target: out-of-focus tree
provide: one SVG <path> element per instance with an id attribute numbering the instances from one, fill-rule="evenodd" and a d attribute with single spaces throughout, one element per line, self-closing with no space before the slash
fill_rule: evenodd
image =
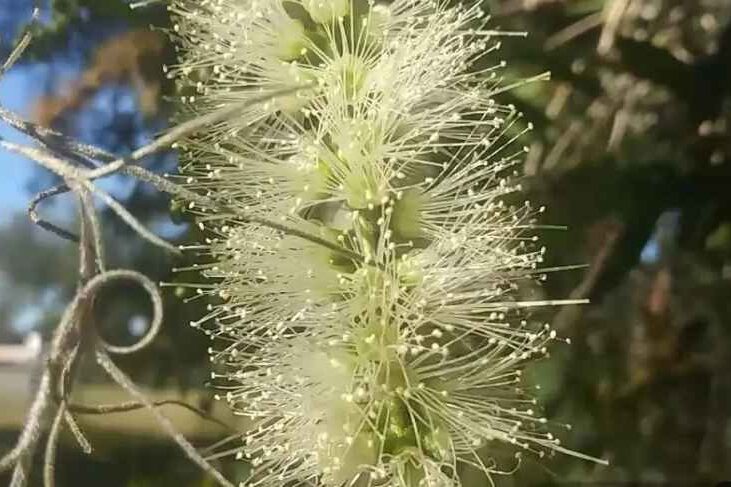
<path id="1" fill-rule="evenodd" d="M 602 450 L 613 466 L 604 470 L 573 465 L 576 477 L 596 481 L 716 481 L 730 477 L 731 439 L 728 435 L 730 385 L 727 375 L 731 334 L 729 265 L 731 209 L 731 151 L 729 125 L 731 98 L 731 4 L 725 1 L 635 0 L 495 0 L 485 2 L 501 28 L 530 33 L 525 42 L 505 42 L 506 56 L 519 74 L 551 71 L 552 81 L 527 85 L 508 95 L 536 126 L 525 168 L 527 190 L 548 207 L 546 223 L 566 225 L 568 230 L 547 233 L 550 265 L 589 264 L 584 272 L 553 273 L 546 288 L 549 295 L 592 299 L 591 305 L 560 310 L 553 320 L 572 339 L 573 346 L 555 351 L 554 362 L 534 369 L 554 416 L 574 425 L 570 445 Z M 532 469 L 524 469 L 524 475 L 505 481 L 524 485 L 542 477 Z"/>

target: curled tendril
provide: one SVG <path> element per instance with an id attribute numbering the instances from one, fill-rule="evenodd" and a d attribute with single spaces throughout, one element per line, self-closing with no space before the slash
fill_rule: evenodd
<path id="1" fill-rule="evenodd" d="M 147 333 L 132 345 L 122 346 L 110 344 L 100 337 L 98 339 L 102 347 L 112 354 L 123 355 L 135 353 L 149 346 L 159 332 L 162 324 L 163 314 L 163 306 L 161 294 L 154 282 L 139 272 L 123 269 L 105 271 L 90 279 L 80 290 L 71 306 L 73 307 L 83 300 L 89 299 L 103 287 L 115 281 L 125 280 L 138 283 L 149 295 L 153 308 L 151 323 Z"/>

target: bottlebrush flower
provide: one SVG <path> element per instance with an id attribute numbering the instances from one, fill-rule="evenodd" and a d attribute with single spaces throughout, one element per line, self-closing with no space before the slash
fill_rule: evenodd
<path id="1" fill-rule="evenodd" d="M 194 322 L 217 340 L 211 358 L 219 368 L 214 375 L 233 410 L 254 420 L 239 452 L 255 466 L 248 486 L 282 486 L 302 482 L 331 486 L 457 486 L 459 465 L 473 465 L 489 475 L 500 469 L 489 457 L 490 446 L 499 441 L 539 453 L 563 450 L 521 385 L 521 371 L 526 362 L 543 355 L 556 334 L 547 326 L 537 328 L 526 321 L 525 310 L 536 303 L 519 300 L 518 283 L 537 276 L 543 250 L 534 248 L 533 219 L 538 210 L 504 204 L 502 197 L 518 188 L 508 178 L 525 150 L 513 148 L 519 114 L 493 99 L 503 88 L 496 73 L 504 63 L 492 61 L 499 46 L 476 1 L 456 6 L 444 0 L 395 0 L 384 5 L 362 0 L 172 0 L 182 58 L 171 74 L 197 87 L 197 95 L 184 98 L 193 113 L 203 113 L 266 94 L 281 94 L 180 144 L 186 157 L 183 171 L 191 189 L 204 192 L 226 208 L 196 208 L 199 224 L 212 234 L 199 248 L 207 261 L 197 266 L 210 281 L 198 289 L 219 299 L 208 315 Z M 250 215 L 276 222 L 276 226 L 251 222 Z"/>

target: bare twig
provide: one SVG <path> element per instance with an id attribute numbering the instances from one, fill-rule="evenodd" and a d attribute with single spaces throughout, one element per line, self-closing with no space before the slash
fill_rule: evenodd
<path id="1" fill-rule="evenodd" d="M 51 345 L 51 349 L 42 380 L 47 378 L 47 384 L 39 388 L 33 404 L 38 404 L 38 411 L 31 410 L 25 430 L 33 434 L 32 441 L 24 445 L 22 455 L 16 464 L 10 487 L 24 487 L 27 482 L 33 456 L 47 417 L 56 405 L 56 417 L 63 414 L 65 399 L 70 392 L 69 374 L 73 372 L 77 363 L 78 351 L 85 335 L 79 324 L 86 322 L 91 309 L 91 299 L 78 291 L 76 296 L 64 313 L 59 324 L 56 328 Z M 79 274 L 81 291 L 98 269 L 95 265 L 96 260 L 95 241 L 88 227 L 86 213 L 81 210 L 81 236 L 79 248 Z M 46 446 L 46 460 L 44 470 L 44 478 L 52 477 L 58 431 L 54 433 L 53 429 L 60 429 L 59 425 L 52 429 Z M 53 399 L 57 393 L 61 396 L 61 402 L 57 404 Z M 17 442 L 21 447 L 22 441 Z"/>
<path id="2" fill-rule="evenodd" d="M 96 195 L 110 207 L 120 218 L 143 238 L 151 243 L 172 253 L 179 254 L 180 252 L 177 248 L 148 230 L 118 202 L 111 195 L 92 184 L 90 175 L 93 171 L 78 168 L 58 157 L 47 149 L 23 146 L 0 138 L 0 147 L 27 157 L 60 176 L 66 180 L 66 187 L 79 186 Z M 65 188 L 60 188 L 54 194 L 61 194 Z M 54 233 L 61 229 L 55 228 Z M 73 235 L 69 233 L 68 237 Z"/>
<path id="3" fill-rule="evenodd" d="M 86 181 L 82 183 L 84 187 L 102 200 L 112 211 L 141 237 L 151 243 L 173 254 L 180 254 L 180 250 L 144 227 L 144 225 L 136 218 L 119 202 L 106 192 L 100 189 L 91 182 Z"/>
<path id="4" fill-rule="evenodd" d="M 66 398 L 71 392 L 65 385 L 67 372 L 72 368 L 81 335 L 78 326 L 95 294 L 102 287 L 113 281 L 121 279 L 132 280 L 141 284 L 149 293 L 153 302 L 153 322 L 147 334 L 137 343 L 128 347 L 118 347 L 106 344 L 97 338 L 98 353 L 108 357 L 101 349 L 105 348 L 114 353 L 132 353 L 149 344 L 159 330 L 162 317 L 162 302 L 155 284 L 139 272 L 124 270 L 115 270 L 95 275 L 82 285 L 66 311 L 56 331 L 48 364 L 29 416 L 29 420 L 16 446 L 0 463 L 2 470 L 16 466 L 11 487 L 23 487 L 27 481 L 31 457 L 42 432 L 44 419 L 53 403 L 50 399 L 56 390 L 55 383 L 60 385 L 59 402 L 46 449 L 44 473 L 45 484 L 52 487 L 56 444 L 63 419 L 86 452 L 91 448 L 70 413 L 75 412 L 100 414 L 129 411 L 143 407 L 154 409 L 163 404 L 176 404 L 211 419 L 200 410 L 179 401 L 151 402 L 132 386 L 130 380 L 112 364 L 101 362 L 112 378 L 135 396 L 136 402 L 119 405 L 84 406 L 75 405 L 67 410 Z M 229 483 L 195 452 L 194 448 L 175 430 L 173 425 L 166 419 L 160 423 L 192 460 L 200 465 L 223 485 L 229 487 Z M 85 231 L 83 241 L 90 240 L 92 248 L 95 240 L 91 232 Z M 83 259 L 92 260 L 94 255 L 85 255 Z M 165 417 L 155 411 L 156 418 Z M 224 427 L 223 423 L 215 421 Z"/>
<path id="5" fill-rule="evenodd" d="M 129 354 L 137 352 L 148 346 L 154 339 L 157 335 L 162 325 L 163 309 L 162 298 L 159 291 L 153 282 L 144 275 L 138 272 L 129 270 L 114 270 L 100 274 L 90 281 L 82 291 L 91 294 L 95 292 L 99 288 L 117 280 L 130 280 L 138 283 L 148 294 L 152 302 L 153 308 L 151 323 L 147 333 L 139 340 L 135 344 L 128 346 L 118 346 L 109 344 L 99 338 L 100 342 L 105 349 L 114 354 Z"/>
<path id="6" fill-rule="evenodd" d="M 124 172 L 136 177 L 140 180 L 151 184 L 161 191 L 174 195 L 198 205 L 213 209 L 219 214 L 231 213 L 232 219 L 246 223 L 255 223 L 281 232 L 288 235 L 296 236 L 334 251 L 357 262 L 365 262 L 364 256 L 341 246 L 336 243 L 312 234 L 263 217 L 249 214 L 228 207 L 211 198 L 200 195 L 174 183 L 167 179 L 139 166 L 127 166 Z"/>
<path id="7" fill-rule="evenodd" d="M 8 143 L 8 148 L 35 160 L 36 155 L 43 157 L 45 161 L 37 161 L 48 168 L 59 167 L 74 177 L 83 179 L 84 185 L 102 199 L 121 218 L 147 240 L 172 252 L 179 251 L 147 230 L 115 200 L 107 193 L 94 186 L 90 180 L 106 176 L 118 171 L 151 184 L 161 191 L 177 196 L 205 208 L 209 208 L 223 214 L 230 213 L 239 221 L 259 224 L 286 234 L 296 236 L 329 249 L 356 262 L 366 262 L 364 256 L 331 241 L 312 234 L 260 216 L 246 214 L 242 211 L 229 208 L 224 204 L 211 198 L 198 194 L 144 168 L 130 163 L 136 160 L 135 155 L 141 158 L 168 147 L 181 138 L 203 127 L 226 119 L 251 104 L 263 102 L 264 98 L 256 97 L 254 99 L 187 122 L 162 137 L 163 142 L 156 141 L 138 151 L 129 159 L 118 159 L 111 163 L 90 171 L 84 171 L 72 166 L 49 153 Z M 51 134 L 57 143 L 63 144 L 67 150 L 79 151 L 103 161 L 108 161 L 114 156 L 100 149 L 79 143 L 46 129 L 41 129 L 7 111 L 0 108 L 0 116 L 16 128 L 46 144 L 52 144 L 46 134 Z M 39 225 L 58 234 L 65 231 L 45 222 Z M 54 194 L 40 198 L 43 199 L 68 191 L 68 188 L 59 188 Z M 280 95 L 292 92 L 293 89 L 282 90 Z"/>
<path id="8" fill-rule="evenodd" d="M 29 158 L 62 178 L 64 183 L 35 195 L 27 210 L 33 222 L 59 236 L 79 243 L 79 284 L 76 294 L 66 309 L 54 333 L 46 363 L 25 424 L 14 448 L 0 459 L 0 472 L 13 469 L 10 487 L 26 487 L 29 478 L 32 461 L 49 417 L 53 416 L 45 449 L 43 475 L 45 487 L 53 487 L 58 439 L 64 423 L 73 434 L 84 452 L 90 453 L 91 447 L 72 414 L 102 414 L 148 408 L 188 457 L 225 487 L 233 486 L 204 459 L 157 408 L 166 404 L 178 405 L 222 426 L 228 426 L 199 409 L 176 400 L 152 402 L 143 395 L 126 375 L 114 365 L 107 353 L 126 354 L 137 352 L 152 343 L 161 326 L 163 307 L 160 292 L 152 281 L 138 272 L 126 270 L 106 270 L 101 229 L 92 199 L 95 194 L 142 237 L 169 250 L 179 250 L 147 230 L 118 202 L 107 193 L 95 186 L 94 180 L 120 170 L 127 172 L 127 164 L 169 147 L 175 140 L 209 124 L 220 122 L 246 107 L 271 99 L 271 94 L 254 97 L 246 103 L 210 114 L 177 127 L 151 144 L 136 151 L 129 158 L 119 159 L 103 150 L 83 144 L 50 129 L 35 125 L 0 107 L 0 119 L 40 142 L 40 147 L 30 147 L 0 139 L 0 147 Z M 105 343 L 93 328 L 92 307 L 94 297 L 101 288 L 119 279 L 135 281 L 147 291 L 152 301 L 153 314 L 148 332 L 135 344 L 123 347 Z M 69 403 L 79 357 L 94 349 L 99 362 L 114 380 L 138 400 L 115 405 L 87 406 Z M 45 199 L 71 191 L 78 195 L 81 229 L 79 236 L 39 218 L 37 206 Z M 31 40 L 27 32 L 0 69 L 1 77 L 20 56 Z M 105 167 L 97 164 L 113 161 Z M 283 94 L 297 90 L 282 90 Z M 39 13 L 34 9 L 34 20 Z"/>
<path id="9" fill-rule="evenodd" d="M 139 161 L 145 157 L 169 148 L 177 141 L 204 128 L 229 119 L 243 110 L 265 102 L 309 88 L 309 83 L 297 87 L 283 89 L 257 95 L 246 101 L 228 106 L 178 125 L 151 143 L 133 152 L 130 157 L 118 159 L 90 173 L 89 177 L 93 179 L 105 176 L 116 172 L 125 165 Z"/>
<path id="10" fill-rule="evenodd" d="M 75 167 L 46 149 L 31 147 L 11 142 L 4 139 L 0 138 L 0 147 L 12 152 L 26 157 L 65 179 L 70 181 L 77 182 L 87 179 L 88 171 Z"/>
<path id="11" fill-rule="evenodd" d="M 69 411 L 77 414 L 86 415 L 99 415 L 129 412 L 145 408 L 146 404 L 136 401 L 124 402 L 126 403 L 112 404 L 88 405 L 73 403 L 67 405 Z M 228 430 L 232 429 L 229 425 L 209 414 L 203 410 L 185 402 L 177 400 L 170 399 L 168 400 L 162 400 L 151 402 L 155 407 L 159 407 L 169 405 L 177 406 L 185 409 L 208 421 L 212 422 Z"/>
<path id="12" fill-rule="evenodd" d="M 92 450 L 91 444 L 86 438 L 73 415 L 68 409 L 68 406 L 64 400 L 65 411 L 64 412 L 64 421 L 70 430 L 73 434 L 77 442 L 85 454 L 91 454 Z"/>
<path id="13" fill-rule="evenodd" d="M 0 79 L 15 64 L 22 55 L 32 40 L 32 34 L 30 29 L 33 24 L 35 24 L 40 14 L 40 10 L 37 6 L 33 9 L 31 21 L 26 27 L 21 38 L 0 68 Z"/>
<path id="14" fill-rule="evenodd" d="M 81 218 L 85 218 L 86 223 L 86 228 L 90 234 L 90 239 L 95 250 L 95 261 L 97 271 L 102 273 L 106 271 L 105 257 L 102 232 L 99 220 L 94 207 L 90 192 L 82 188 L 77 191 L 79 197 L 81 210 L 83 214 Z"/>
<path id="15" fill-rule="evenodd" d="M 91 145 L 81 143 L 72 138 L 62 134 L 52 129 L 26 121 L 14 113 L 5 109 L 0 106 L 0 118 L 14 128 L 39 142 L 46 147 L 52 149 L 63 149 L 68 150 L 87 158 L 104 162 L 112 161 L 116 159 L 115 155 Z M 88 163 L 87 167 L 94 169 L 95 165 Z"/>
<path id="16" fill-rule="evenodd" d="M 43 475 L 44 483 L 44 487 L 54 487 L 55 483 L 55 465 L 57 446 L 60 433 L 62 431 L 63 421 L 65 410 L 65 405 L 62 403 L 58 408 L 50 429 L 45 451 Z"/>
<path id="17" fill-rule="evenodd" d="M 48 221 L 41 218 L 38 214 L 37 208 L 40 203 L 49 198 L 68 192 L 71 189 L 65 184 L 61 184 L 40 192 L 33 197 L 27 209 L 28 215 L 32 222 L 42 228 L 58 236 L 63 239 L 78 243 L 79 239 L 78 235 L 64 229 Z"/>
<path id="18" fill-rule="evenodd" d="M 219 482 L 219 484 L 225 487 L 234 487 L 231 483 L 207 461 L 200 455 L 192 444 L 183 436 L 178 432 L 168 418 L 161 413 L 155 406 L 115 364 L 104 350 L 100 349 L 97 352 L 97 361 L 105 371 L 109 374 L 111 378 L 151 412 L 165 431 L 178 445 L 185 453 L 188 458 Z"/>
<path id="19" fill-rule="evenodd" d="M 51 384 L 50 374 L 47 370 L 41 378 L 37 392 L 33 402 L 28 412 L 26 423 L 14 448 L 3 457 L 0 461 L 0 472 L 6 471 L 19 463 L 23 454 L 31 450 L 40 437 L 42 427 L 41 423 L 42 419 L 46 414 L 49 404 Z"/>

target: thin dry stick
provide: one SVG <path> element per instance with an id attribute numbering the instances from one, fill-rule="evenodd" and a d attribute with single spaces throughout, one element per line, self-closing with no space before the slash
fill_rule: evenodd
<path id="1" fill-rule="evenodd" d="M 107 284 L 115 280 L 131 280 L 137 282 L 148 294 L 151 300 L 153 307 L 151 323 L 145 335 L 132 345 L 126 346 L 122 346 L 112 345 L 107 343 L 99 337 L 96 338 L 106 350 L 114 354 L 129 354 L 137 352 L 150 345 L 158 334 L 161 328 L 163 316 L 163 305 L 162 298 L 159 291 L 153 282 L 144 275 L 135 271 L 125 270 L 113 270 L 100 275 L 98 280 L 95 284 L 102 286 Z"/>
<path id="2" fill-rule="evenodd" d="M 45 416 L 48 407 L 50 403 L 50 373 L 46 370 L 41 378 L 39 386 L 36 395 L 28 413 L 26 423 L 14 448 L 3 457 L 0 461 L 0 472 L 4 472 L 19 463 L 21 456 L 31 448 L 34 443 L 38 441 L 41 433 L 41 418 Z"/>
<path id="3" fill-rule="evenodd" d="M 81 183 L 85 189 L 91 192 L 105 203 L 112 211 L 141 237 L 151 243 L 173 254 L 180 254 L 180 250 L 144 227 L 144 225 L 136 218 L 120 203 L 114 198 L 106 192 L 98 188 L 98 187 L 87 180 Z"/>
<path id="4" fill-rule="evenodd" d="M 55 483 L 55 464 L 56 454 L 59 436 L 62 429 L 65 410 L 65 406 L 62 402 L 58 408 L 50 429 L 45 451 L 43 475 L 44 483 L 44 487 L 54 487 Z"/>
<path id="5" fill-rule="evenodd" d="M 65 240 L 68 240 L 75 243 L 79 243 L 79 237 L 75 234 L 41 218 L 38 213 L 37 208 L 40 203 L 47 199 L 70 191 L 69 187 L 65 184 L 61 184 L 40 192 L 34 196 L 29 205 L 27 211 L 29 218 L 33 223 Z"/>
<path id="6" fill-rule="evenodd" d="M 331 241 L 312 234 L 277 222 L 266 218 L 247 214 L 241 211 L 229 208 L 213 199 L 193 192 L 167 179 L 139 166 L 125 166 L 124 172 L 152 185 L 159 190 L 207 208 L 211 208 L 220 214 L 230 213 L 235 220 L 246 223 L 255 223 L 281 232 L 288 235 L 296 236 L 334 251 L 357 262 L 365 262 L 365 257 L 358 253 L 343 247 Z"/>
<path id="7" fill-rule="evenodd" d="M 41 382 L 28 415 L 27 421 L 16 446 L 2 461 L 3 467 L 7 458 L 15 466 L 11 480 L 10 487 L 24 487 L 28 480 L 33 457 L 45 425 L 46 418 L 54 407 L 52 399 L 53 391 L 62 383 L 63 371 L 76 356 L 75 352 L 77 341 L 76 324 L 80 311 L 85 308 L 77 299 L 72 304 L 65 313 L 55 332 L 47 365 L 42 377 Z"/>
<path id="8" fill-rule="evenodd" d="M 162 318 L 162 304 L 159 292 L 153 283 L 143 275 L 132 271 L 105 271 L 100 225 L 91 200 L 92 193 L 98 195 L 122 218 L 145 238 L 155 240 L 116 200 L 92 184 L 94 178 L 113 173 L 125 165 L 126 160 L 117 160 L 114 165 L 99 168 L 87 158 L 114 162 L 115 157 L 99 149 L 79 143 L 54 131 L 25 122 L 14 114 L 0 107 L 0 117 L 12 126 L 36 139 L 42 144 L 41 148 L 27 147 L 0 139 L 0 147 L 24 155 L 63 178 L 65 183 L 38 194 L 30 204 L 28 211 L 33 222 L 63 238 L 79 241 L 80 254 L 80 286 L 74 298 L 65 311 L 54 333 L 47 361 L 25 425 L 14 448 L 0 459 L 0 472 L 14 467 L 10 487 L 23 487 L 27 484 L 33 457 L 50 412 L 56 408 L 45 450 L 43 474 L 45 487 L 53 487 L 58 437 L 65 422 L 85 452 L 90 452 L 91 448 L 67 406 L 67 399 L 70 394 L 79 351 L 93 338 L 97 346 L 105 348 L 114 353 L 132 353 L 148 345 L 158 332 Z M 131 347 L 117 347 L 102 342 L 88 324 L 94 295 L 100 287 L 116 279 L 131 279 L 141 284 L 149 293 L 153 302 L 153 325 L 141 341 Z M 98 408 L 78 407 L 101 414 L 113 409 L 118 411 L 146 407 L 153 411 L 166 429 L 187 454 L 226 487 L 232 486 L 194 451 L 191 445 L 177 433 L 171 423 L 154 409 L 159 403 L 152 403 L 134 388 L 131 382 L 110 361 L 106 368 L 114 378 L 128 390 L 140 398 L 139 402 L 114 406 L 104 405 Z M 36 212 L 37 205 L 45 199 L 70 191 L 78 194 L 81 218 L 81 238 L 41 219 Z M 28 30 L 0 68 L 0 77 L 18 60 L 32 39 Z M 141 158 L 164 148 L 169 143 L 169 139 L 187 128 L 183 125 L 145 148 L 136 151 L 133 157 Z M 178 401 L 173 401 L 199 414 L 204 412 Z M 71 161 L 90 169 L 80 169 L 67 161 Z M 33 21 L 37 19 L 40 10 L 34 8 Z"/>
<path id="9" fill-rule="evenodd" d="M 95 275 L 103 270 L 103 255 L 99 252 L 101 247 L 100 230 L 93 214 L 94 210 L 88 193 L 69 182 L 68 186 L 79 194 L 79 203 L 81 227 L 80 252 L 80 288 L 70 306 L 64 314 L 64 318 L 58 328 L 48 367 L 52 379 L 51 394 L 57 405 L 55 417 L 50 430 L 45 449 L 43 475 L 45 487 L 53 487 L 55 483 L 55 467 L 57 446 L 63 423 L 67 425 L 84 452 L 91 453 L 91 446 L 67 408 L 67 399 L 71 393 L 73 381 L 72 376 L 77 367 L 80 349 L 89 335 L 89 328 L 83 329 L 81 325 L 90 316 L 93 297 L 86 296 L 85 290 L 89 287 Z"/>
<path id="10" fill-rule="evenodd" d="M 229 481 L 198 453 L 194 446 L 182 435 L 178 432 L 168 418 L 159 411 L 155 406 L 115 364 L 104 350 L 99 349 L 96 354 L 98 364 L 108 373 L 111 378 L 151 412 L 167 434 L 175 441 L 185 453 L 187 457 L 210 475 L 224 487 L 235 487 Z"/>
<path id="11" fill-rule="evenodd" d="M 149 344 L 159 330 L 162 319 L 162 302 L 157 289 L 151 281 L 143 275 L 134 271 L 120 270 L 116 270 L 96 275 L 81 288 L 67 311 L 66 316 L 74 316 L 80 305 L 92 299 L 94 294 L 103 286 L 115 280 L 124 279 L 133 280 L 141 284 L 152 297 L 153 305 L 153 324 L 145 337 L 136 344 L 129 347 L 117 347 L 98 341 L 99 346 L 104 347 L 115 353 L 132 353 Z M 86 406 L 76 404 L 67 407 L 65 398 L 70 391 L 64 389 L 60 394 L 60 405 L 57 414 L 57 419 L 61 414 L 81 445 L 84 451 L 89 452 L 91 447 L 69 412 L 80 412 L 90 414 L 101 414 L 134 410 L 142 407 L 153 408 L 165 404 L 175 404 L 187 408 L 192 411 L 216 422 L 224 427 L 228 428 L 225 424 L 210 417 L 198 409 L 179 401 L 169 401 L 151 402 L 139 393 L 133 395 L 140 400 L 136 402 L 117 405 Z M 44 471 L 47 486 L 52 486 L 56 445 L 47 444 Z M 174 431 L 170 434 L 192 460 L 200 462 L 190 455 L 190 444 L 176 431 L 170 422 L 164 426 L 167 432 Z M 55 443 L 61 426 L 54 421 L 49 441 Z M 118 383 L 128 385 L 132 383 L 128 379 L 119 381 L 121 371 L 113 377 Z M 70 320 L 64 319 L 59 330 L 70 330 Z M 223 477 L 219 475 L 216 479 L 220 481 Z M 211 473 L 210 466 L 205 470 Z M 222 483 L 225 487 L 231 484 Z M 60 380 L 61 385 L 66 381 Z M 124 388 L 129 391 L 129 387 Z"/>
<path id="12" fill-rule="evenodd" d="M 75 403 L 69 403 L 67 406 L 68 410 L 74 413 L 82 415 L 97 415 L 129 412 L 145 408 L 146 404 L 136 401 L 130 401 L 125 403 L 113 404 L 87 405 Z M 209 414 L 203 410 L 185 402 L 177 400 L 170 399 L 168 400 L 159 400 L 152 403 L 155 407 L 170 405 L 178 406 L 185 409 L 208 421 L 212 422 L 227 430 L 232 430 L 229 425 Z"/>
<path id="13" fill-rule="evenodd" d="M 141 273 L 131 270 L 117 269 L 94 275 L 79 290 L 69 306 L 59 326 L 61 331 L 74 325 L 74 320 L 79 309 L 86 303 L 91 300 L 98 291 L 103 287 L 114 281 L 123 280 L 130 280 L 138 283 L 150 294 L 153 305 L 153 312 L 152 323 L 147 333 L 140 341 L 145 346 L 151 342 L 159 331 L 162 320 L 162 300 L 156 287 L 152 281 Z M 126 347 L 113 346 L 102 341 L 99 337 L 94 336 L 100 344 L 110 352 L 120 354 L 126 354 L 138 351 L 142 348 L 139 343 Z M 78 336 L 68 337 L 69 333 L 63 333 L 61 339 L 67 340 L 74 343 Z M 51 358 L 48 363 L 56 368 L 60 365 L 60 360 Z M 60 368 L 57 375 L 61 375 Z M 58 348 L 68 348 L 64 346 Z"/>
<path id="14" fill-rule="evenodd" d="M 73 434 L 77 442 L 85 454 L 91 454 L 92 450 L 92 446 L 85 436 L 73 415 L 68 409 L 68 406 L 64 400 L 65 409 L 64 414 L 64 421 L 70 430 Z"/>
<path id="15" fill-rule="evenodd" d="M 66 401 L 71 392 L 73 383 L 72 376 L 78 366 L 79 350 L 88 338 L 89 328 L 82 328 L 82 324 L 87 321 L 91 313 L 93 297 L 84 296 L 82 292 L 95 275 L 100 271 L 99 258 L 96 245 L 100 242 L 97 234 L 98 228 L 91 224 L 88 216 L 93 207 L 88 208 L 89 198 L 80 194 L 79 201 L 81 235 L 79 249 L 79 288 L 75 297 L 67 308 L 55 333 L 47 368 L 51 378 L 51 398 L 57 407 L 56 416 L 47 440 L 43 471 L 46 487 L 52 487 L 54 483 L 55 463 L 57 444 L 61 427 L 60 418 L 64 420 L 85 451 L 90 451 L 90 446 L 66 408 Z M 32 459 L 33 449 L 27 455 Z M 67 181 L 70 187 L 75 188 L 73 184 Z"/>
<path id="16" fill-rule="evenodd" d="M 61 396 L 60 408 L 70 392 L 70 381 L 67 381 L 68 376 L 76 367 L 79 347 L 85 336 L 80 324 L 86 321 L 91 311 L 91 303 L 93 296 L 88 292 L 94 288 L 94 277 L 98 271 L 95 246 L 99 240 L 94 236 L 95 229 L 88 224 L 88 209 L 84 209 L 85 199 L 80 197 L 81 212 L 80 269 L 80 287 L 75 297 L 65 311 L 54 334 L 47 363 L 26 424 L 16 446 L 3 460 L 3 464 L 15 465 L 10 487 L 24 487 L 27 483 L 33 457 L 48 415 L 55 405 L 53 399 L 57 395 Z M 64 414 L 64 418 L 82 444 L 87 443 L 70 415 Z M 49 453 L 43 472 L 52 472 L 54 455 Z M 55 445 L 47 445 L 46 451 L 55 452 Z M 51 443 L 57 441 L 57 434 L 52 434 L 50 438 Z M 68 183 L 73 188 L 74 184 Z"/>
<path id="17" fill-rule="evenodd" d="M 178 125 L 148 145 L 134 151 L 130 157 L 118 159 L 90 173 L 89 177 L 93 179 L 105 176 L 115 172 L 125 165 L 133 163 L 153 154 L 169 148 L 177 141 L 201 129 L 229 119 L 243 110 L 259 104 L 268 102 L 279 97 L 291 94 L 307 88 L 311 85 L 302 85 L 297 87 L 278 90 L 267 93 L 261 94 L 243 102 L 222 108 L 209 114 L 204 115 Z"/>
<path id="18" fill-rule="evenodd" d="M 90 192 L 80 187 L 77 191 L 80 201 L 80 207 L 85 217 L 95 253 L 95 259 L 97 271 L 103 274 L 106 270 L 105 259 L 101 226 L 93 204 Z"/>
<path id="19" fill-rule="evenodd" d="M 47 148 L 54 149 L 66 149 L 87 158 L 104 162 L 109 162 L 116 159 L 115 155 L 91 145 L 81 143 L 52 129 L 26 121 L 14 113 L 4 108 L 0 107 L 0 119 L 7 123 L 15 129 L 36 140 Z M 95 169 L 97 167 L 89 162 L 87 166 L 91 169 Z"/>
<path id="20" fill-rule="evenodd" d="M 40 10 L 38 7 L 34 7 L 32 14 L 31 21 L 26 27 L 21 39 L 13 49 L 4 63 L 0 67 L 0 78 L 2 78 L 5 73 L 9 71 L 22 55 L 32 40 L 32 34 L 30 30 L 31 26 L 37 22 L 40 14 Z"/>
<path id="21" fill-rule="evenodd" d="M 87 175 L 89 171 L 81 169 L 70 164 L 61 158 L 46 149 L 34 147 L 30 147 L 8 141 L 0 137 L 0 147 L 12 152 L 28 158 L 68 181 L 78 182 L 87 179 Z"/>
<path id="22" fill-rule="evenodd" d="M 91 181 L 89 176 L 93 171 L 77 168 L 46 149 L 29 147 L 13 143 L 0 138 L 0 147 L 15 153 L 25 156 L 62 177 L 66 180 L 66 186 L 73 190 L 72 185 L 78 185 L 98 196 L 111 209 L 128 225 L 143 238 L 153 244 L 175 254 L 181 253 L 178 249 L 150 231 L 109 194 L 95 186 Z M 63 192 L 60 188 L 57 195 Z"/>
<path id="23" fill-rule="evenodd" d="M 73 327 L 72 317 L 76 316 L 81 305 L 91 300 L 101 287 L 115 280 L 124 279 L 140 283 L 153 298 L 153 324 L 147 334 L 139 343 L 129 347 L 115 347 L 98 341 L 100 346 L 119 353 L 131 353 L 150 343 L 159 329 L 162 318 L 162 303 L 156 288 L 150 280 L 140 273 L 124 270 L 116 270 L 96 275 L 82 286 L 66 312 L 59 329 L 65 333 Z M 139 400 L 135 403 L 128 403 L 116 406 L 86 407 L 74 405 L 74 407 L 90 412 L 101 413 L 136 409 L 141 406 L 155 409 L 159 404 L 150 402 L 139 392 L 132 392 L 128 386 L 132 383 L 116 368 L 113 379 L 132 393 Z M 64 390 L 60 392 L 61 398 L 57 417 L 62 415 L 70 429 L 76 436 L 84 450 L 88 451 L 90 447 L 73 419 L 66 410 L 65 398 L 70 391 Z M 162 425 L 193 461 L 200 464 L 202 457 L 198 458 L 191 454 L 192 446 L 177 432 L 172 424 L 168 422 Z M 56 445 L 47 445 L 44 473 L 47 484 L 51 487 Z M 61 426 L 55 422 L 49 440 L 55 443 Z M 205 470 L 213 475 L 224 486 L 232 485 L 220 481 L 223 477 L 212 473 L 213 468 L 207 462 Z M 65 340 L 60 338 L 56 342 L 58 349 L 66 349 Z M 195 412 L 201 412 L 191 406 L 184 405 Z M 49 372 L 62 365 L 52 368 L 49 363 Z M 24 480 L 27 470 L 23 468 Z M 66 381 L 60 380 L 61 385 Z M 175 401 L 179 405 L 185 404 Z M 88 231 L 83 233 L 90 235 Z"/>
<path id="24" fill-rule="evenodd" d="M 63 370 L 68 368 L 70 362 L 74 360 L 78 337 L 76 326 L 80 311 L 86 308 L 81 301 L 76 298 L 67 309 L 54 334 L 50 354 L 24 428 L 14 449 L 0 461 L 1 470 L 9 466 L 15 466 L 13 473 L 10 487 L 24 487 L 27 483 L 33 457 L 45 425 L 46 418 L 54 407 L 52 399 L 54 393 L 62 383 Z"/>
<path id="25" fill-rule="evenodd" d="M 310 241 L 358 262 L 366 262 L 365 257 L 336 243 L 301 230 L 256 215 L 248 215 L 241 211 L 235 211 L 208 197 L 193 192 L 139 166 L 127 164 L 128 160 L 118 160 L 100 168 L 98 172 L 92 171 L 84 172 L 72 167 L 66 169 L 75 171 L 87 180 L 106 176 L 118 171 L 154 185 L 158 189 L 169 194 L 177 196 L 200 206 L 223 212 L 230 212 L 236 215 L 236 219 L 243 222 L 256 223 L 269 228 Z M 49 134 L 59 143 L 65 145 L 66 149 L 76 151 L 103 161 L 110 161 L 114 156 L 100 149 L 78 143 L 69 138 L 47 129 L 40 129 L 35 125 L 21 119 L 10 112 L 0 108 L 0 117 L 22 132 L 35 138 L 45 144 L 53 144 L 45 134 Z M 242 104 L 189 121 L 180 129 L 175 129 L 165 136 L 165 143 L 154 142 L 145 148 L 139 150 L 148 155 L 168 147 L 181 138 L 205 126 L 230 116 L 244 108 Z M 148 231 L 125 210 L 109 195 L 87 183 L 88 187 L 98 194 L 122 219 L 136 230 L 143 229 L 143 237 L 160 246 L 160 240 Z M 49 229 L 46 221 L 42 227 L 59 234 L 69 237 L 74 235 L 53 225 Z M 36 198 L 41 200 L 68 191 L 68 188 L 58 188 L 57 192 L 48 196 L 39 194 Z M 25 153 L 29 158 L 34 157 L 22 147 L 12 146 L 14 150 Z M 58 158 L 53 157 L 53 165 L 59 165 Z M 173 251 L 166 243 L 162 244 L 166 250 Z M 47 162 L 43 165 L 47 167 L 52 164 Z M 293 91 L 289 88 L 282 93 Z"/>

